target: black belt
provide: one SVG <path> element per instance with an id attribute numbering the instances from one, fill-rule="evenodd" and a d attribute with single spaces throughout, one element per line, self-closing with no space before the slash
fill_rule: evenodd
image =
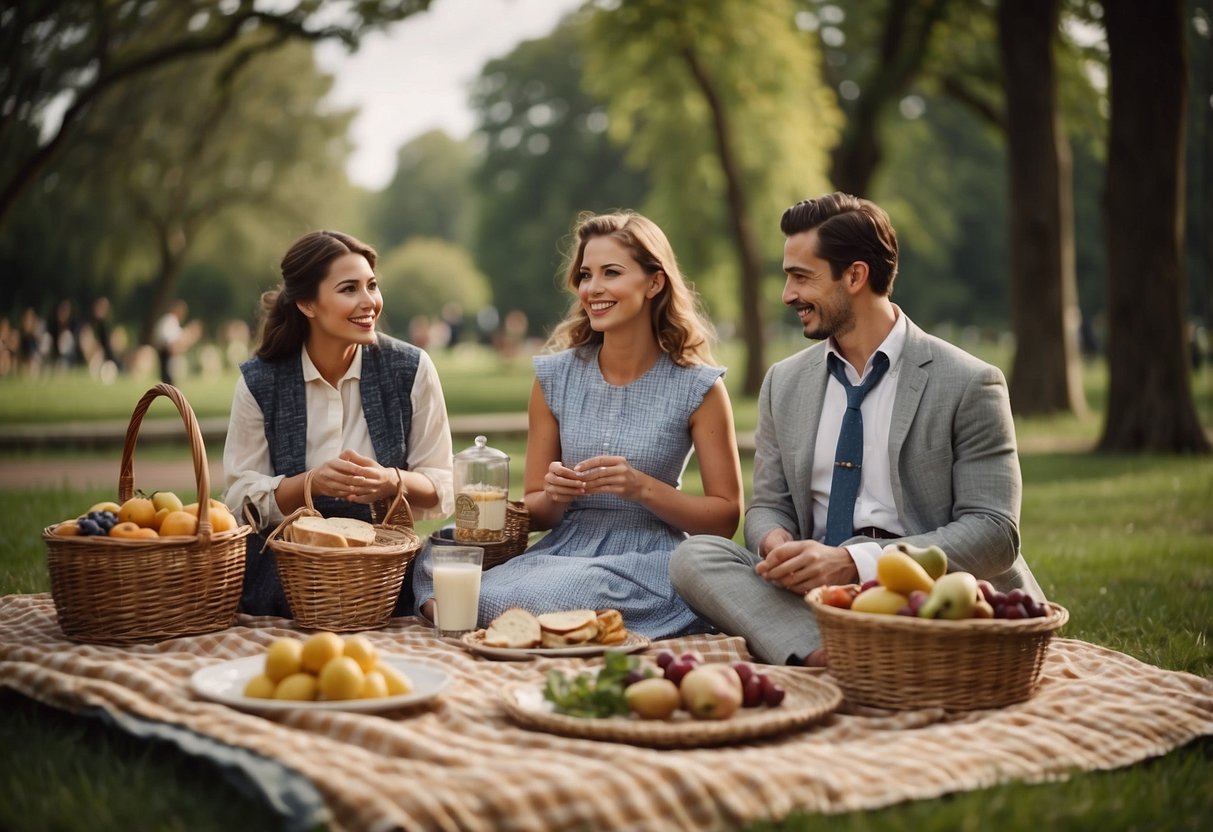
<path id="1" fill-rule="evenodd" d="M 877 527 L 871 526 L 872 527 L 857 528 L 853 531 L 854 536 L 860 536 L 881 539 L 895 539 L 902 536 Z"/>

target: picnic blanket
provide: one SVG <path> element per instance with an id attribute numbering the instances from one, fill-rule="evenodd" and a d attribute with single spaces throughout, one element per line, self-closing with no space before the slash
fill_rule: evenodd
<path id="1" fill-rule="evenodd" d="M 67 711 L 104 713 L 129 731 L 171 739 L 190 753 L 207 755 L 250 776 L 294 828 L 325 821 L 334 830 L 438 829 L 507 830 L 656 828 L 721 829 L 784 817 L 795 808 L 823 814 L 868 809 L 1016 780 L 1033 782 L 1064 778 L 1072 772 L 1120 767 L 1163 753 L 1213 731 L 1213 680 L 1153 667 L 1120 653 L 1077 640 L 1054 638 L 1044 668 L 1041 689 L 1031 701 L 996 710 L 960 713 L 931 709 L 899 712 L 845 708 L 809 728 L 773 738 L 717 748 L 666 750 L 564 737 L 523 728 L 511 722 L 499 703 L 500 691 L 522 684 L 541 685 L 547 669 L 592 667 L 596 660 L 562 658 L 520 662 L 489 661 L 438 639 L 415 618 L 398 619 L 367 636 L 383 652 L 441 663 L 451 677 L 451 686 L 429 703 L 376 715 L 299 710 L 259 716 L 195 697 L 187 687 L 191 673 L 211 663 L 260 654 L 278 636 L 300 634 L 287 619 L 242 617 L 235 627 L 213 634 L 125 648 L 71 643 L 59 631 L 50 595 L 0 596 L 0 686 Z M 710 660 L 749 658 L 742 639 L 719 636 L 699 636 L 655 643 L 649 651 L 698 649 Z"/>

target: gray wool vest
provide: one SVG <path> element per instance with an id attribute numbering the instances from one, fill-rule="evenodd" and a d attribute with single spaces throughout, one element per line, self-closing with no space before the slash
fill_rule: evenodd
<path id="1" fill-rule="evenodd" d="M 412 419 L 411 394 L 420 361 L 421 348 L 379 333 L 376 344 L 362 346 L 363 363 L 360 384 L 363 411 L 377 462 L 386 467 L 407 468 L 407 441 Z M 255 357 L 239 365 L 246 384 L 262 411 L 272 467 L 276 475 L 294 476 L 306 470 L 307 414 L 301 355 L 296 354 L 271 362 Z M 346 516 L 371 520 L 370 507 L 318 495 L 313 498 L 314 507 L 326 516 Z"/>

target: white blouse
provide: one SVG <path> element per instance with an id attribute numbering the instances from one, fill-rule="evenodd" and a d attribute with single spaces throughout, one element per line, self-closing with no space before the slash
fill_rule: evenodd
<path id="1" fill-rule="evenodd" d="M 273 494 L 285 476 L 273 472 L 262 412 L 241 374 L 235 390 L 223 456 L 226 487 L 224 501 L 241 519 L 246 499 L 260 515 L 262 527 L 276 525 L 284 516 Z M 373 446 L 363 412 L 360 385 L 362 350 L 357 350 L 353 362 L 335 389 L 321 376 L 304 347 L 301 352 L 307 414 L 306 469 L 310 469 L 334 458 L 347 449 L 375 459 Z M 422 352 L 411 394 L 412 418 L 408 437 L 406 462 L 408 470 L 427 476 L 433 484 L 440 499 L 434 508 L 412 508 L 415 519 L 447 518 L 454 511 L 451 435 L 443 391 L 430 355 Z"/>

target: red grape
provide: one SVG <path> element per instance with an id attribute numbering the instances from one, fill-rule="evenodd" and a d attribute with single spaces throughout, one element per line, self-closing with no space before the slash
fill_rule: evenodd
<path id="1" fill-rule="evenodd" d="M 779 683 L 771 682 L 763 686 L 763 697 L 765 704 L 769 707 L 775 707 L 782 703 L 785 696 L 785 690 Z"/>
<path id="2" fill-rule="evenodd" d="M 682 680 L 691 670 L 695 668 L 695 664 L 678 659 L 668 665 L 665 669 L 664 677 L 676 685 L 680 685 Z"/>
<path id="3" fill-rule="evenodd" d="M 675 659 L 676 657 L 674 653 L 668 650 L 663 650 L 656 656 L 656 663 L 658 667 L 664 671 Z"/>
<path id="4" fill-rule="evenodd" d="M 752 665 L 746 662 L 736 662 L 731 665 L 733 669 L 737 674 L 743 685 L 751 679 L 755 672 Z"/>
<path id="5" fill-rule="evenodd" d="M 755 675 L 749 678 L 743 685 L 743 707 L 749 708 L 761 705 L 764 701 L 762 685 L 758 677 Z"/>

